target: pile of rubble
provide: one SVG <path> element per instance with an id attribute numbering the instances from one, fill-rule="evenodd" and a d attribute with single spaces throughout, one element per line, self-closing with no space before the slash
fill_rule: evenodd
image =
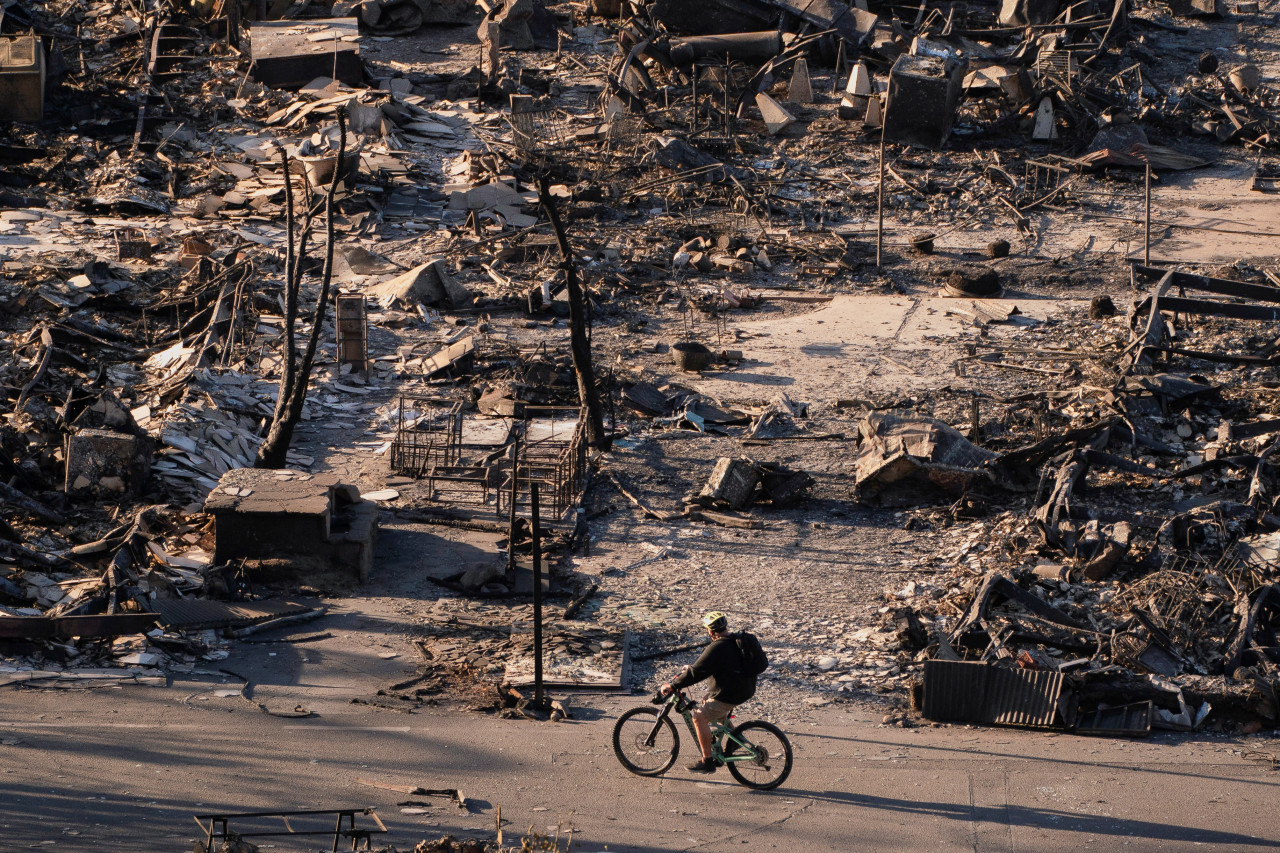
<path id="1" fill-rule="evenodd" d="M 250 611 L 267 562 L 334 561 L 367 578 L 379 500 L 329 474 L 324 444 L 291 448 L 279 477 L 254 478 L 296 349 L 319 350 L 300 422 L 385 467 L 461 513 L 425 512 L 418 518 L 496 528 L 529 507 L 534 479 L 559 519 L 573 518 L 570 549 L 590 542 L 580 493 L 615 489 L 650 519 L 751 531 L 836 494 L 866 506 L 939 506 L 905 515 L 919 530 L 996 516 L 930 578 L 894 585 L 880 625 L 860 626 L 802 674 L 843 692 L 923 678 L 922 710 L 931 717 L 1073 726 L 1120 705 L 1151 701 L 1122 722 L 1195 726 L 1216 711 L 1276 722 L 1273 534 L 1280 528 L 1271 407 L 1277 274 L 1242 268 L 1213 277 L 1135 263 L 1132 287 L 1145 294 L 1126 318 L 1101 299 L 1088 319 L 1034 325 L 995 296 L 1093 273 L 1033 259 L 1055 212 L 1146 227 L 1131 185 L 1226 158 L 1254 158 L 1256 190 L 1273 190 L 1276 88 L 1246 56 L 1201 48 L 1215 3 L 987 2 L 919 6 L 744 0 L 560 3 L 377 2 L 275 5 L 246 21 L 239 3 L 120 4 L 17 0 L 0 19 L 5 88 L 0 286 L 0 611 L 26 639 L 55 636 L 31 654 L 64 661 L 186 664 L 222 650 L 205 626 L 165 615 L 165 601 L 217 600 Z M 739 319 L 796 314 L 834 293 L 943 293 L 972 327 L 952 385 L 918 401 L 721 400 L 664 374 L 746 373 Z M 602 453 L 670 429 L 741 444 L 688 477 L 689 495 L 659 508 Z M 529 645 L 510 615 L 478 625 L 441 621 L 419 691 L 446 675 L 520 681 Z M 626 638 L 563 624 L 557 678 L 625 680 Z M 211 518 L 247 529 L 284 506 L 315 547 L 280 555 L 262 552 L 258 533 L 233 546 Z M 439 67 L 404 61 L 391 37 L 444 21 L 470 25 Z M 537 417 L 537 407 L 580 407 L 586 388 L 603 395 L 613 435 L 590 448 L 604 476 L 591 479 L 582 417 Z M 840 471 L 766 460 L 764 449 L 823 444 L 844 452 Z M 575 281 L 604 367 L 584 377 L 562 333 L 581 329 Z M 138 617 L 152 633 L 109 651 L 57 620 L 94 617 L 105 636 L 136 635 Z M 972 696 L 1013 684 L 1042 712 L 1025 718 Z M 471 594 L 516 595 L 515 560 L 501 574 L 456 584 Z M 1237 3 L 1240 25 L 1262 29 L 1270 19 Z M 994 227 L 1014 229 L 1022 245 L 985 236 Z M 986 251 L 951 250 L 981 233 Z M 338 286 L 334 317 L 324 309 L 330 279 Z M 574 240 L 546 221 L 558 210 Z M 989 330 L 1016 324 L 1017 341 Z"/>

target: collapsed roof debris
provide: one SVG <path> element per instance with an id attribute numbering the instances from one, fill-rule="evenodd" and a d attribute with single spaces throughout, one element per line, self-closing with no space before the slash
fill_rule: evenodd
<path id="1" fill-rule="evenodd" d="M 521 597 L 534 587 L 530 556 L 556 555 L 547 592 L 577 599 L 581 623 L 554 623 L 555 675 L 566 683 L 627 684 L 628 631 L 641 649 L 668 643 L 662 627 L 684 603 L 648 607 L 625 569 L 589 575 L 590 526 L 631 505 L 675 535 L 775 538 L 781 527 L 894 505 L 909 532 L 937 531 L 951 542 L 889 591 L 879 625 L 851 626 L 849 645 L 810 662 L 782 653 L 780 671 L 840 693 L 921 683 L 926 716 L 1104 732 L 1277 720 L 1277 564 L 1270 539 L 1280 527 L 1272 403 L 1280 297 L 1274 270 L 1114 261 L 1231 228 L 1152 208 L 1146 187 L 1177 188 L 1175 172 L 1247 166 L 1250 187 L 1265 192 L 1277 170 L 1277 97 L 1272 72 L 1248 53 L 1206 46 L 1215 4 L 1008 2 L 893 4 L 740 0 L 701 3 L 381 0 L 242 8 L 242 4 L 15 2 L 0 18 L 0 247 L 0 624 L 32 673 L 189 666 L 227 653 L 218 630 L 319 611 L 277 594 L 314 582 L 313 562 L 362 582 L 379 571 L 372 543 L 379 522 L 448 524 L 507 537 L 488 557 L 436 578 L 450 592 L 428 622 L 420 697 L 456 678 L 521 684 L 528 671 Z M 851 293 L 912 301 L 879 351 L 867 352 L 816 317 Z M 280 470 L 254 470 L 300 349 L 318 352 L 295 443 Z M 1046 247 L 1081 224 L 1115 227 L 1112 248 Z M 811 312 L 813 325 L 764 341 L 763 324 Z M 935 323 L 910 357 L 894 347 L 922 314 Z M 353 314 L 329 318 L 320 293 L 330 276 Z M 519 716 L 535 713 L 509 692 L 483 698 Z M 541 489 L 546 525 L 525 521 L 534 483 Z M 482 597 L 496 610 L 470 625 L 456 618 Z M 839 373 L 878 388 L 835 397 Z M 1101 298 L 1093 317 L 1070 297 L 1075 287 Z M 294 525 L 299 548 L 278 547 L 276 525 Z M 324 208 L 330 233 L 299 237 Z M 1240 26 L 1266 28 L 1275 14 L 1247 13 Z M 814 387 L 820 359 L 834 368 L 828 389 Z M 596 351 L 596 368 L 583 370 L 579 341 Z M 804 362 L 779 357 L 793 335 Z M 610 434 L 587 402 L 600 395 Z"/>

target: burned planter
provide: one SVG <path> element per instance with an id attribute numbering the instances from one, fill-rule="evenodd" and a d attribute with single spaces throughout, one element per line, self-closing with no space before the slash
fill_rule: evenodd
<path id="1" fill-rule="evenodd" d="M 371 566 L 379 512 L 376 503 L 361 499 L 357 487 L 339 483 L 334 475 L 314 475 L 293 471 L 265 469 L 234 469 L 227 472 L 206 499 L 204 510 L 215 517 L 215 562 L 220 564 L 241 559 L 248 560 L 258 574 L 311 582 L 330 574 L 366 582 Z"/>
<path id="2" fill-rule="evenodd" d="M 933 149 L 943 148 L 951 129 L 962 90 L 965 65 L 954 60 L 932 56 L 904 54 L 896 60 L 890 72 L 884 120 L 885 139 Z"/>

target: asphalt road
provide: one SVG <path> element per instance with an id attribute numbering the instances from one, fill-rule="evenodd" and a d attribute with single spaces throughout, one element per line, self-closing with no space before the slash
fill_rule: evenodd
<path id="1" fill-rule="evenodd" d="M 216 679 L 195 677 L 164 688 L 132 687 L 100 690 L 8 689 L 0 696 L 0 850 L 113 851 L 190 851 L 198 831 L 192 815 L 231 812 L 375 807 L 390 832 L 378 840 L 404 851 L 445 832 L 492 836 L 500 806 L 507 836 L 527 830 L 574 832 L 574 848 L 585 851 L 922 850 L 990 851 L 1260 849 L 1280 846 L 1279 775 L 1266 755 L 1280 752 L 1276 739 L 1161 735 L 1146 741 L 1120 741 L 1004 729 L 883 727 L 867 713 L 827 707 L 797 716 L 810 720 L 789 725 L 797 759 L 789 782 L 774 792 L 754 792 L 735 784 L 724 771 L 709 779 L 682 770 L 696 755 L 687 737 L 678 767 L 662 780 L 636 777 L 623 772 L 608 744 L 613 717 L 644 697 L 588 696 L 577 699 L 580 719 L 560 724 L 509 721 L 469 712 L 403 714 L 350 702 L 364 687 L 359 680 L 299 680 L 289 696 L 254 694 L 276 710 L 298 699 L 317 715 L 295 720 L 263 714 Z M 366 783 L 461 789 L 472 806 L 465 813 L 440 796 L 410 796 Z M 330 842 L 262 839 L 264 851 L 329 850 Z"/>

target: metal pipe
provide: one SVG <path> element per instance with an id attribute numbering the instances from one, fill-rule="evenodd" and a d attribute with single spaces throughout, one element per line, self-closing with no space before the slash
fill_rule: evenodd
<path id="1" fill-rule="evenodd" d="M 672 40 L 670 54 L 673 63 L 679 67 L 691 66 L 696 60 L 710 57 L 717 58 L 727 55 L 735 60 L 756 60 L 764 62 L 778 55 L 783 49 L 780 31 L 775 30 L 768 31 L 692 37 Z"/>

